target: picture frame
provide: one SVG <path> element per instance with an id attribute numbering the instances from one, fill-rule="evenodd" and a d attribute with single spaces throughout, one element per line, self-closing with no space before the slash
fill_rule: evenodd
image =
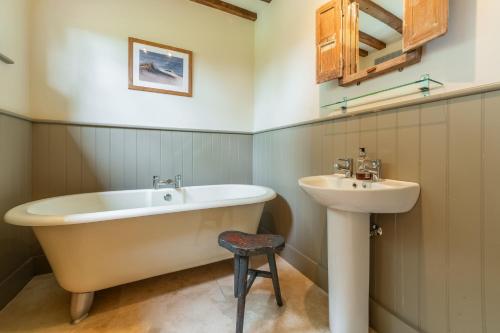
<path id="1" fill-rule="evenodd" d="M 129 89 L 150 92 L 176 95 L 181 96 L 192 97 L 193 59 L 193 55 L 192 51 L 131 37 L 128 38 L 129 67 Z"/>

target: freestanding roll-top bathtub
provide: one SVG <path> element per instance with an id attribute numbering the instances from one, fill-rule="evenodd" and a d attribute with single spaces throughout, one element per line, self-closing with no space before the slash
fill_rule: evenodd
<path id="1" fill-rule="evenodd" d="M 217 241 L 218 234 L 227 230 L 237 230 L 249 233 L 256 233 L 265 202 L 273 199 L 276 195 L 274 191 L 265 187 L 246 185 L 215 185 L 186 187 L 178 189 L 142 190 L 120 191 L 70 195 L 31 202 L 14 208 L 7 212 L 5 219 L 8 223 L 32 227 L 47 257 L 56 278 L 61 287 L 72 293 L 71 312 L 72 320 L 75 324 L 86 317 L 92 303 L 94 291 L 230 258 L 231 254 L 219 247 Z"/>

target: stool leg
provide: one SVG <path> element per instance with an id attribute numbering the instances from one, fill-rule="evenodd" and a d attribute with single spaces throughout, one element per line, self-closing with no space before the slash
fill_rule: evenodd
<path id="1" fill-rule="evenodd" d="M 275 294 L 276 300 L 278 306 L 282 306 L 283 304 L 280 289 L 279 280 L 276 262 L 275 260 L 275 256 L 274 252 L 269 252 L 271 253 L 267 253 L 268 260 L 272 276 L 272 280 Z"/>
<path id="2" fill-rule="evenodd" d="M 235 255 L 234 258 L 234 297 L 237 298 L 238 296 L 238 292 L 239 274 L 240 255 Z"/>
<path id="3" fill-rule="evenodd" d="M 249 261 L 249 257 L 243 256 L 239 256 L 238 275 L 238 293 L 237 291 L 238 297 L 237 318 L 236 329 L 236 333 L 243 333 L 244 316 L 246 296 L 247 283 L 248 267 Z"/>

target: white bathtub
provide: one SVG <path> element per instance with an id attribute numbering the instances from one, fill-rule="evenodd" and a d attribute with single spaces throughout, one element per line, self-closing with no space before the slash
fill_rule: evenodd
<path id="1" fill-rule="evenodd" d="M 139 190 L 79 194 L 46 199 L 25 204 L 14 208 L 7 212 L 5 219 L 8 223 L 32 227 L 47 257 L 60 286 L 73 294 L 71 314 L 74 323 L 86 317 L 95 291 L 159 275 L 227 259 L 232 254 L 218 246 L 217 235 L 226 230 L 238 230 L 250 233 L 256 233 L 264 204 L 276 196 L 274 191 L 264 187 L 245 185 L 188 186 L 181 189 Z"/>

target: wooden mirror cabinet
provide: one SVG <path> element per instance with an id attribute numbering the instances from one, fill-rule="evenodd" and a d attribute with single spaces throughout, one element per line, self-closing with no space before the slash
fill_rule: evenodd
<path id="1" fill-rule="evenodd" d="M 448 28 L 448 0 L 389 0 L 340 0 L 332 0 L 319 8 L 316 13 L 317 83 L 321 83 L 338 79 L 340 86 L 350 86 L 395 70 L 400 70 L 421 61 L 423 46 L 430 41 L 445 34 Z M 370 22 L 372 26 L 381 25 L 400 38 L 390 43 L 399 50 L 379 57 L 375 63 L 362 66 L 367 61 L 360 61 L 360 57 L 367 57 L 372 53 L 365 49 L 370 48 L 374 53 L 387 48 L 389 44 L 360 29 L 360 16 L 364 16 L 366 20 L 377 20 Z M 399 16 L 383 7 L 384 2 L 393 7 L 399 5 L 401 10 Z M 360 49 L 360 43 L 365 46 Z"/>

